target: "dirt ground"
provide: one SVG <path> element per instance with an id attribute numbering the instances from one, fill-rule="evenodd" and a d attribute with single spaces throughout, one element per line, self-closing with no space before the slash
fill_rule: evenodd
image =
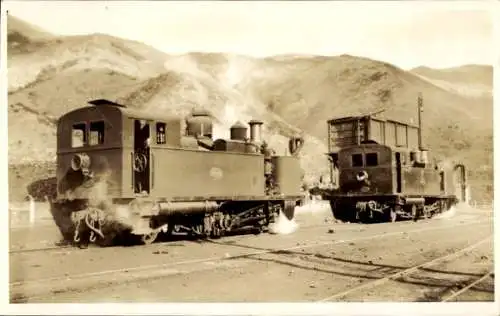
<path id="1" fill-rule="evenodd" d="M 290 301 L 303 302 L 319 301 L 459 250 L 491 236 L 493 232 L 492 212 L 468 209 L 428 220 L 367 225 L 335 223 L 326 209 L 313 211 L 304 211 L 297 215 L 298 228 L 294 233 L 233 236 L 211 241 L 192 241 L 184 239 L 156 243 L 148 246 L 79 249 L 69 248 L 27 252 L 14 252 L 10 254 L 10 298 L 15 302 L 79 303 L 104 302 L 268 302 Z M 491 238 L 470 251 L 376 286 L 369 286 L 340 297 L 334 297 L 330 301 L 390 301 L 394 302 L 437 301 L 478 278 L 493 268 L 493 242 Z M 11 230 L 11 251 L 51 246 L 60 238 L 54 226 L 46 225 L 33 228 L 20 228 Z M 456 300 L 494 301 L 493 278 L 488 278 Z"/>

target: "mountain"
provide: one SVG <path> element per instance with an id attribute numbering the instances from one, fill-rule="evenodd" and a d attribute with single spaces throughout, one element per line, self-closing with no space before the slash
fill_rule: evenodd
<path id="1" fill-rule="evenodd" d="M 412 123 L 417 123 L 417 94 L 422 91 L 424 98 L 424 140 L 438 155 L 464 161 L 469 164 L 474 172 L 478 168 L 491 171 L 492 159 L 492 71 L 480 77 L 475 66 L 462 66 L 460 71 L 471 71 L 470 84 L 490 86 L 489 92 L 482 95 L 467 95 L 446 89 L 415 73 L 403 70 L 393 65 L 360 57 L 346 55 L 330 57 L 318 56 L 281 56 L 262 59 L 254 59 L 237 56 L 230 56 L 190 54 L 191 63 L 211 71 L 218 81 L 229 83 L 249 99 L 257 101 L 253 102 L 261 112 L 263 105 L 269 111 L 326 144 L 326 120 L 333 117 L 371 112 L 380 109 L 386 109 L 380 116 Z M 458 76 L 450 76 L 450 85 L 459 82 Z M 467 75 L 463 74 L 461 78 L 466 81 Z M 432 71 L 439 75 L 439 70 Z M 210 67 L 205 66 L 208 62 Z"/>
<path id="2" fill-rule="evenodd" d="M 35 159 L 44 161 L 53 160 L 55 142 L 53 125 L 58 116 L 67 111 L 80 106 L 91 98 L 107 97 L 112 99 L 140 81 L 158 75 L 163 70 L 164 54 L 151 47 L 136 42 L 118 39 L 107 35 L 99 34 L 80 36 L 56 36 L 9 15 L 7 22 L 8 36 L 8 46 L 9 134 L 9 161 L 21 161 Z M 35 125 L 41 130 L 34 130 L 28 139 L 25 133 L 21 133 L 26 123 L 36 122 L 40 115 L 51 118 Z M 43 144 L 48 141 L 50 146 L 40 146 L 35 144 Z"/>
<path id="3" fill-rule="evenodd" d="M 8 20 L 7 18 L 8 25 L 7 36 L 8 40 L 7 42 L 9 51 L 17 53 L 27 53 L 36 49 L 38 45 L 37 44 L 41 45 L 45 40 L 49 40 L 55 37 L 54 35 L 47 32 L 35 26 L 25 22 L 21 20 L 8 15 Z"/>
<path id="4" fill-rule="evenodd" d="M 418 67 L 411 70 L 411 72 L 432 83 L 448 91 L 466 96 L 475 97 L 480 97 L 489 98 L 493 92 L 493 67 L 489 65 L 466 65 L 458 67 L 441 69 L 434 69 L 427 67 Z"/>
<path id="5" fill-rule="evenodd" d="M 185 115 L 194 107 L 200 106 L 209 109 L 217 119 L 216 136 L 227 137 L 229 128 L 236 120 L 247 121 L 254 117 L 265 121 L 263 134 L 279 154 L 286 151 L 288 137 L 299 132 L 304 134 L 306 142 L 301 154 L 301 162 L 309 183 L 327 171 L 326 150 L 326 120 L 337 116 L 363 113 L 377 109 L 386 109 L 380 116 L 416 123 L 416 99 L 418 92 L 422 92 L 425 100 L 424 122 L 426 127 L 425 140 L 438 154 L 457 159 L 462 159 L 472 167 L 472 178 L 478 188 L 477 198 L 492 190 L 492 88 L 480 94 L 462 93 L 449 87 L 459 85 L 492 87 L 492 77 L 475 66 L 466 66 L 453 70 L 462 75 L 449 75 L 450 71 L 419 67 L 408 72 L 390 64 L 355 56 L 301 56 L 287 55 L 258 59 L 234 54 L 193 52 L 185 55 L 168 55 L 144 44 L 103 34 L 95 34 L 80 36 L 56 36 L 9 15 L 8 21 L 9 143 L 9 162 L 15 171 L 9 178 L 10 187 L 21 190 L 11 190 L 10 199 L 18 199 L 25 194 L 26 185 L 35 180 L 32 172 L 25 172 L 36 165 L 36 178 L 41 176 L 41 170 L 55 160 L 55 120 L 64 112 L 85 105 L 88 100 L 95 98 L 106 98 L 124 103 L 129 106 L 162 113 Z"/>

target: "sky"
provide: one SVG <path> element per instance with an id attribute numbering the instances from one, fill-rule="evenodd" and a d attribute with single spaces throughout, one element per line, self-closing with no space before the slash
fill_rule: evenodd
<path id="1" fill-rule="evenodd" d="M 490 9 L 493 1 L 468 2 L 422 1 L 387 2 L 323 1 L 286 2 L 260 1 L 249 2 L 173 1 L 159 2 L 77 1 L 73 2 L 53 1 L 8 1 L 4 3 L 11 14 L 53 33 L 64 35 L 96 33 L 104 33 L 143 42 L 171 54 L 180 54 L 192 51 L 228 52 L 258 57 L 285 54 L 328 55 L 350 54 L 389 62 L 405 69 L 421 66 L 444 68 L 468 64 L 493 64 L 493 20 Z"/>

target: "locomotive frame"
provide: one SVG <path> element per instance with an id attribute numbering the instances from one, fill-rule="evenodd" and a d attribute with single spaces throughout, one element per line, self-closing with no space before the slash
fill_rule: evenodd
<path id="1" fill-rule="evenodd" d="M 79 243 L 91 241 L 102 245 L 113 245 L 117 237 L 132 236 L 139 237 L 143 243 L 148 244 L 156 240 L 159 234 L 170 234 L 174 231 L 205 237 L 219 237 L 228 232 L 243 228 L 252 228 L 258 232 L 265 231 L 282 211 L 288 219 L 293 219 L 295 206 L 303 202 L 304 194 L 301 190 L 302 172 L 297 155 L 303 145 L 303 139 L 299 137 L 291 138 L 289 144 L 290 155 L 278 156 L 260 139 L 262 121 L 250 120 L 250 138 L 247 137 L 247 127 L 240 123 L 231 126 L 231 139 L 212 139 L 212 123 L 210 113 L 197 109 L 187 118 L 160 116 L 132 109 L 108 100 L 100 99 L 90 101 L 91 106 L 76 109 L 61 116 L 58 122 L 57 163 L 57 195 L 51 200 L 51 213 L 65 240 Z"/>
<path id="2" fill-rule="evenodd" d="M 349 222 L 394 222 L 400 219 L 411 219 L 416 220 L 421 217 L 427 218 L 449 209 L 459 202 L 466 202 L 468 191 L 465 166 L 459 162 L 454 165 L 434 159 L 430 163 L 429 150 L 423 145 L 422 129 L 423 98 L 419 93 L 418 100 L 418 127 L 399 121 L 376 118 L 374 114 L 337 118 L 328 121 L 329 152 L 327 153 L 330 166 L 330 174 L 333 185 L 329 188 L 321 190 L 323 200 L 329 200 L 333 216 L 339 220 Z"/>

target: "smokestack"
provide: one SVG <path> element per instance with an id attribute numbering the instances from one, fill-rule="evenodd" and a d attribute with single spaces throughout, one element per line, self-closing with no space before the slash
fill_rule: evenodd
<path id="1" fill-rule="evenodd" d="M 424 150 L 423 136 L 422 134 L 423 122 L 422 124 L 423 108 L 423 100 L 422 93 L 419 93 L 418 96 L 418 140 L 419 150 Z"/>
<path id="2" fill-rule="evenodd" d="M 248 123 L 250 126 L 250 141 L 253 143 L 260 144 L 261 142 L 261 129 L 263 122 L 261 121 L 256 120 L 252 120 Z"/>

